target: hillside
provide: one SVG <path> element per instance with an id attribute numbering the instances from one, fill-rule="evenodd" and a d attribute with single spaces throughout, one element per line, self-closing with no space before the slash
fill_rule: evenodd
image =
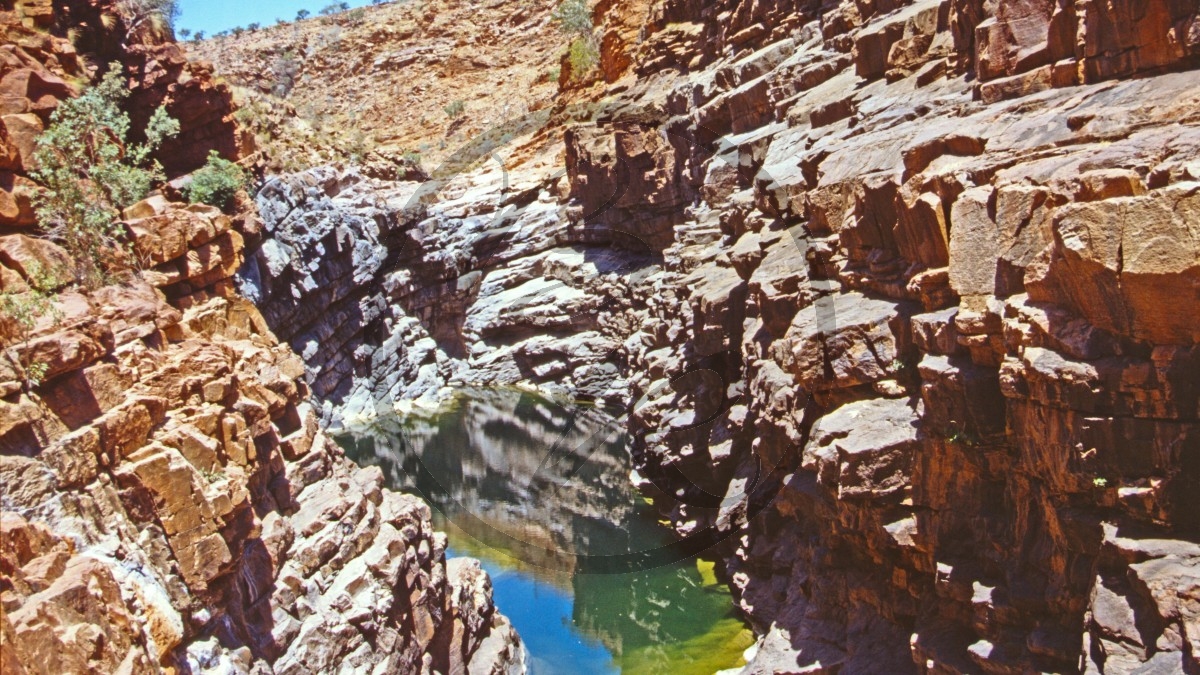
<path id="1" fill-rule="evenodd" d="M 428 2 L 391 2 L 325 17 L 313 18 L 183 45 L 194 59 L 211 62 L 224 78 L 243 90 L 246 99 L 268 96 L 259 106 L 265 113 L 281 99 L 307 123 L 299 128 L 300 138 L 286 138 L 284 144 L 335 144 L 350 155 L 375 148 L 395 155 L 415 157 L 428 169 L 435 168 L 449 153 L 483 130 L 552 106 L 557 97 L 560 59 L 568 41 L 551 21 L 552 4 L 533 4 L 515 11 L 510 3 L 497 0 L 487 3 L 435 0 Z"/>

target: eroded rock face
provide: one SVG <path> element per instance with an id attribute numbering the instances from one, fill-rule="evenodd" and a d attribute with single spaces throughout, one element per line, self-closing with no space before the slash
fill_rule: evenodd
<path id="1" fill-rule="evenodd" d="M 210 149 L 229 159 L 237 159 L 244 149 L 233 116 L 232 90 L 218 81 L 208 65 L 188 61 L 179 47 L 159 37 L 130 29 L 114 0 L 73 0 L 61 3 L 38 0 L 18 0 L 0 5 L 0 219 L 0 229 L 32 229 L 36 224 L 32 199 L 38 186 L 28 178 L 37 137 L 45 128 L 60 102 L 79 93 L 79 83 L 104 75 L 111 63 L 121 66 L 129 77 L 131 94 L 125 105 L 134 129 L 143 129 L 153 112 L 162 104 L 180 124 L 180 133 L 163 144 L 154 154 L 172 179 L 204 165 Z"/>
<path id="2" fill-rule="evenodd" d="M 115 0 L 58 0 L 47 5 L 49 23 L 55 35 L 68 39 L 87 59 L 94 72 L 85 73 L 85 77 L 98 77 L 115 64 L 123 68 L 128 77 L 130 96 L 124 105 L 131 118 L 131 129 L 141 130 L 158 106 L 166 106 L 168 113 L 180 123 L 180 133 L 164 141 L 154 155 L 171 179 L 203 166 L 210 150 L 232 160 L 248 153 L 233 116 L 235 110 L 232 89 L 214 74 L 211 64 L 203 61 L 189 61 L 183 49 L 175 43 L 169 29 L 130 12 L 130 6 Z"/>
<path id="3" fill-rule="evenodd" d="M 0 228 L 26 228 L 35 224 L 32 201 L 35 185 L 25 176 L 32 169 L 31 162 L 37 136 L 49 122 L 50 116 L 62 99 L 77 94 L 79 89 L 69 81 L 83 75 L 84 69 L 73 46 L 66 40 L 53 37 L 45 30 L 54 22 L 50 3 L 12 2 L 0 6 L 0 42 L 4 43 L 0 55 Z"/>
<path id="4" fill-rule="evenodd" d="M 266 237 L 240 271 L 243 293 L 260 304 L 270 325 L 306 359 L 313 391 L 326 404 L 325 420 L 374 415 L 397 402 L 439 398 L 446 384 L 510 384 L 531 380 L 555 391 L 598 400 L 623 400 L 614 355 L 635 319 L 627 310 L 643 295 L 629 290 L 645 283 L 654 258 L 580 237 L 544 182 L 519 182 L 504 194 L 497 194 L 499 175 L 466 176 L 435 194 L 428 184 L 381 182 L 350 172 L 321 168 L 270 181 L 257 195 Z"/>
<path id="5" fill-rule="evenodd" d="M 1195 3 L 914 2 L 756 3 L 668 1 L 651 8 L 643 41 L 619 56 L 629 15 L 607 6 L 606 78 L 625 67 L 642 78 L 615 86 L 616 104 L 564 135 L 567 182 L 549 190 L 532 168 L 506 193 L 487 169 L 462 178 L 457 187 L 430 193 L 421 213 L 403 217 L 372 276 L 386 309 L 382 336 L 361 331 L 365 354 L 400 354 L 396 336 L 423 361 L 391 356 L 356 366 L 350 389 L 393 401 L 463 381 L 528 382 L 579 394 L 586 367 L 612 366 L 607 380 L 627 405 L 640 475 L 684 534 L 716 530 L 739 603 L 762 637 L 747 672 L 1189 672 L 1198 666 L 1194 541 L 1200 534 L 1196 289 L 1200 252 L 1194 231 L 1200 137 L 1191 111 L 1197 101 Z M 597 261 L 638 260 L 637 271 L 581 286 Z M 393 366 L 409 387 L 374 388 Z M 311 379 L 329 356 L 308 355 Z"/>
<path id="6" fill-rule="evenodd" d="M 144 672 L 172 667 L 198 672 L 314 672 L 381 670 L 398 672 L 512 672 L 524 669 L 520 639 L 491 603 L 489 580 L 476 563 L 445 561 L 445 537 L 431 529 L 429 508 L 418 499 L 384 489 L 379 469 L 358 469 L 319 428 L 300 359 L 275 339 L 257 308 L 235 294 L 229 276 L 242 260 L 242 237 L 217 209 L 169 203 L 156 197 L 128 210 L 133 247 L 151 266 L 139 276 L 90 292 L 66 291 L 27 334 L 7 324 L 0 406 L 0 542 L 0 594 L 5 672 Z M 7 291 L 28 276 L 31 262 L 64 254 L 49 242 L 13 235 L 0 239 Z"/>

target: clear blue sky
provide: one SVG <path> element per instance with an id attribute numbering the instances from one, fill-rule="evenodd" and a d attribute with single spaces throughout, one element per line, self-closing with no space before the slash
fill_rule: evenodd
<path id="1" fill-rule="evenodd" d="M 300 9 L 307 9 L 315 16 L 322 7 L 332 4 L 333 0 L 179 0 L 181 15 L 176 24 L 176 28 L 186 28 L 194 31 L 203 30 L 209 35 L 219 31 L 256 22 L 265 25 L 273 25 L 278 17 L 291 22 Z M 352 7 L 370 4 L 370 0 L 347 0 Z"/>

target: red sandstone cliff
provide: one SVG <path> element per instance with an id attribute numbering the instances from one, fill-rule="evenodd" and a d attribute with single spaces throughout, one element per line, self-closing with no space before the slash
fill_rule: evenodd
<path id="1" fill-rule="evenodd" d="M 0 362 L 0 669 L 5 673 L 262 671 L 292 673 L 380 669 L 393 672 L 498 672 L 521 668 L 522 648 L 513 630 L 492 605 L 489 579 L 473 560 L 445 560 L 445 536 L 431 530 L 429 509 L 418 499 L 384 490 L 380 472 L 354 466 L 316 425 L 301 361 L 275 338 L 254 306 L 236 296 L 230 279 L 242 262 L 243 238 L 252 210 L 231 217 L 210 206 L 178 204 L 157 195 L 126 210 L 124 226 L 142 270 L 119 274 L 111 285 L 88 290 L 57 274 L 52 303 L 26 332 L 7 316 L 0 326 L 4 349 Z M 42 238 L 30 208 L 29 160 L 35 139 L 60 101 L 76 93 L 105 58 L 122 61 L 131 77 L 130 113 L 136 123 L 163 102 L 181 121 L 181 136 L 159 152 L 169 172 L 182 173 L 199 167 L 210 148 L 236 157 L 231 97 L 207 67 L 188 63 L 175 45 L 133 40 L 96 13 L 114 11 L 110 3 L 17 2 L 0 7 L 0 97 L 5 178 L 0 236 L 0 290 L 17 298 L 29 292 L 39 271 L 74 269 L 66 250 Z M 77 44 L 96 50 L 82 55 L 63 37 L 70 28 Z"/>
<path id="2" fill-rule="evenodd" d="M 281 245 L 255 251 L 252 261 L 271 322 L 298 320 L 297 345 L 323 334 L 350 346 L 338 360 L 311 354 L 310 374 L 355 411 L 375 397 L 414 398 L 449 382 L 530 383 L 567 394 L 629 404 L 640 475 L 684 535 L 715 533 L 741 606 L 761 636 L 748 672 L 1189 672 L 1197 668 L 1200 586 L 1198 577 L 1197 312 L 1198 46 L 1197 2 L 743 1 L 671 0 L 594 4 L 602 76 L 590 87 L 563 89 L 548 128 L 519 137 L 501 152 L 508 174 L 486 165 L 430 192 L 417 213 L 403 200 L 415 188 L 342 176 L 327 212 L 366 212 L 364 195 L 378 196 L 387 231 L 354 226 L 302 227 L 307 204 L 282 190 L 262 197 L 298 211 L 271 221 Z M 335 243 L 355 231 L 381 250 L 364 262 Z M 524 164 L 531 146 L 561 133 L 564 140 Z M 324 263 L 304 253 L 319 238 L 334 259 Z M 588 112 L 567 102 L 605 100 Z"/>

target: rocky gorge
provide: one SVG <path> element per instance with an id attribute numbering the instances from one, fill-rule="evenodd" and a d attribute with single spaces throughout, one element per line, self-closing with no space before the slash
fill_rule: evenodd
<path id="1" fill-rule="evenodd" d="M 441 137 L 450 147 L 420 170 L 380 149 L 358 160 L 267 177 L 234 217 L 153 197 L 124 215 L 135 245 L 154 264 L 135 279 L 94 292 L 61 294 L 62 317 L 8 350 L 51 365 L 38 387 L 22 386 L 19 355 L 3 388 L 2 656 L 6 670 L 39 672 L 50 655 L 67 660 L 51 670 L 235 669 L 497 672 L 521 669 L 521 649 L 478 567 L 445 554 L 420 500 L 385 490 L 381 471 L 350 464 L 326 433 L 440 401 L 462 386 L 518 385 L 616 407 L 631 444 L 635 480 L 683 540 L 714 553 L 757 640 L 743 673 L 1190 673 L 1200 670 L 1200 194 L 1200 6 L 1193 0 L 1015 0 L 620 0 L 591 6 L 599 63 L 589 78 L 575 77 L 565 56 L 551 101 L 538 88 L 519 110 L 491 106 L 470 135 L 397 117 L 395 138 Z M 5 291 L 30 281 L 25 261 L 62 254 L 31 233 L 22 149 L 55 97 L 71 96 L 72 47 L 20 26 L 49 25 L 60 2 L 8 5 L 13 58 L 3 78 L 7 156 L 1 248 Z M 427 3 L 401 41 L 432 32 L 448 39 L 436 49 L 334 69 L 319 58 L 300 64 L 309 82 L 425 68 L 450 80 L 468 70 L 487 88 L 489 67 L 512 68 L 509 40 L 452 40 L 461 2 Z M 254 142 L 226 121 L 233 97 L 167 43 L 166 74 L 146 81 L 206 92 L 191 128 L 207 143 L 253 160 Z M 276 48 L 259 35 L 231 48 L 195 47 L 229 74 Z M 551 6 L 495 29 L 547 37 Z"/>
<path id="2" fill-rule="evenodd" d="M 517 383 L 626 406 L 638 478 L 684 537 L 716 540 L 741 607 L 761 637 L 746 672 L 1189 672 L 1197 667 L 1196 283 L 1197 29 L 1195 3 L 725 2 L 602 3 L 594 9 L 605 69 L 590 89 L 569 88 L 545 124 L 562 124 L 561 144 L 511 123 L 516 139 L 484 166 L 406 185 L 328 169 L 277 179 L 258 196 L 268 239 L 248 260 L 242 281 L 297 351 L 332 342 L 337 350 L 307 352 L 310 377 L 336 423 L 429 396 L 449 385 Z M 588 122 L 573 121 L 579 99 L 599 101 Z"/>
<path id="3" fill-rule="evenodd" d="M 166 99 L 180 121 L 179 144 L 162 147 L 169 177 L 197 169 L 209 149 L 235 156 L 241 151 L 230 90 L 211 75 L 211 67 L 189 62 L 177 46 L 145 36 L 126 46 L 106 34 L 137 38 L 123 27 L 120 5 L 101 2 L 1 4 L 6 175 L 0 261 L 6 298 L 52 290 L 52 307 L 32 316 L 28 328 L 6 313 L 0 435 L 0 666 L 4 673 L 285 672 L 383 672 L 502 673 L 523 671 L 523 646 L 505 617 L 494 609 L 489 579 L 474 560 L 445 558 L 445 536 L 432 528 L 429 508 L 420 499 L 385 489 L 380 470 L 355 466 L 318 426 L 302 360 L 278 341 L 257 309 L 236 293 L 234 278 L 256 215 L 239 208 L 232 217 L 208 205 L 179 203 L 160 193 L 125 210 L 123 226 L 142 268 L 96 288 L 76 284 L 63 272 L 75 266 L 65 249 L 40 236 L 30 205 L 32 142 L 52 113 L 104 59 L 124 60 L 131 82 L 131 118 Z M 53 270 L 50 290 L 41 276 Z"/>

